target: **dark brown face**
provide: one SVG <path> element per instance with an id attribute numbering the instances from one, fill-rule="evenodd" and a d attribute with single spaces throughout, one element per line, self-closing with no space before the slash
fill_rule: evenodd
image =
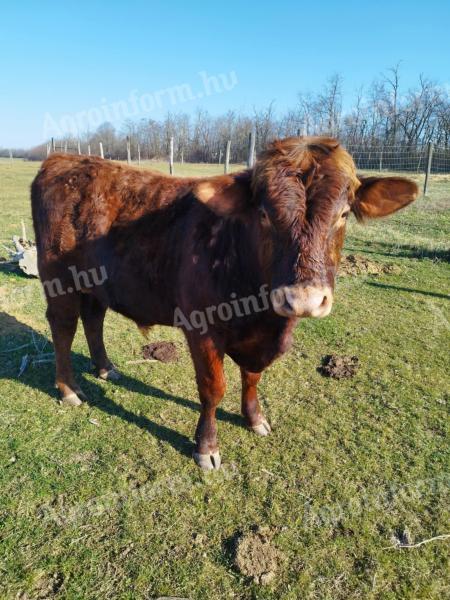
<path id="1" fill-rule="evenodd" d="M 273 308 L 279 315 L 287 317 L 326 317 L 332 309 L 334 286 L 345 236 L 347 218 L 353 210 L 357 212 L 364 199 L 358 192 L 365 189 L 356 175 L 353 159 L 335 142 L 328 140 L 320 144 L 312 143 L 300 153 L 297 147 L 292 148 L 292 140 L 286 140 L 268 151 L 262 158 L 262 165 L 256 167 L 255 196 L 261 208 L 261 223 L 265 234 L 271 237 L 272 255 L 271 276 Z M 416 185 L 404 179 L 409 203 L 415 196 Z M 405 205 L 394 201 L 395 210 Z M 381 196 L 374 200 L 382 202 Z"/>
<path id="2" fill-rule="evenodd" d="M 323 317 L 328 315 L 332 308 L 335 277 L 344 240 L 346 220 L 350 212 L 353 195 L 354 179 L 344 170 L 339 170 L 333 158 L 325 154 L 320 163 L 312 156 L 302 156 L 303 162 L 297 168 L 284 161 L 274 167 L 275 159 L 271 157 L 270 165 L 260 177 L 256 190 L 261 207 L 262 223 L 266 235 L 270 235 L 272 240 L 272 302 L 276 313 L 286 317 Z"/>
<path id="3" fill-rule="evenodd" d="M 333 138 L 289 138 L 273 142 L 258 160 L 253 170 L 239 175 L 214 178 L 200 182 L 195 189 L 196 197 L 221 216 L 239 217 L 258 214 L 260 230 L 258 244 L 264 269 L 271 281 L 273 307 L 278 314 L 285 317 L 325 317 L 331 312 L 335 280 L 345 236 L 346 221 L 352 211 L 358 220 L 389 215 L 415 200 L 418 191 L 415 183 L 403 178 L 358 178 L 352 158 Z"/>

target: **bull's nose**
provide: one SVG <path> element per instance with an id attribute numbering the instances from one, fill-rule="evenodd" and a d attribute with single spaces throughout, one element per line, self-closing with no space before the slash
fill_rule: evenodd
<path id="1" fill-rule="evenodd" d="M 274 309 L 277 314 L 287 317 L 299 317 L 303 318 L 310 317 L 321 318 L 327 316 L 331 311 L 333 300 L 332 290 L 326 286 L 299 285 L 287 286 L 278 288 L 272 292 L 271 298 Z"/>

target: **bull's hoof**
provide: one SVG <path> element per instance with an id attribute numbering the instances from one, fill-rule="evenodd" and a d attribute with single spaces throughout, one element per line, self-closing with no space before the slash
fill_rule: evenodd
<path id="1" fill-rule="evenodd" d="M 69 406 L 74 407 L 80 406 L 86 398 L 83 393 L 80 391 L 77 393 L 73 392 L 65 396 L 61 399 L 61 404 L 65 406 Z"/>
<path id="2" fill-rule="evenodd" d="M 260 423 L 249 427 L 252 431 L 258 435 L 262 436 L 266 436 L 270 434 L 272 430 L 270 425 L 267 420 L 263 417 L 262 417 Z"/>
<path id="3" fill-rule="evenodd" d="M 206 454 L 202 454 L 194 451 L 193 454 L 193 458 L 196 464 L 203 470 L 207 471 L 214 470 L 218 470 L 221 465 L 221 459 L 219 451 L 214 452 Z"/>
<path id="4" fill-rule="evenodd" d="M 113 367 L 109 369 L 101 369 L 98 374 L 98 377 L 106 381 L 116 381 L 120 379 L 120 375 L 118 371 Z"/>

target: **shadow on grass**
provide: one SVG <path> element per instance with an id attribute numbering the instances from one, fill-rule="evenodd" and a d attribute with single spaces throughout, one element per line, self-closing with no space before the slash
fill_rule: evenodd
<path id="1" fill-rule="evenodd" d="M 13 263 L 6 261 L 0 260 L 0 273 L 20 278 L 25 280 L 36 279 L 33 277 L 28 275 L 21 270 L 17 263 Z"/>
<path id="2" fill-rule="evenodd" d="M 365 284 L 370 286 L 384 289 L 400 291 L 420 294 L 423 295 L 450 300 L 450 296 L 449 295 L 437 292 L 433 292 L 411 288 L 402 287 L 388 284 L 381 283 L 369 281 L 365 281 Z"/>
<path id="3" fill-rule="evenodd" d="M 345 250 L 352 253 L 371 254 L 376 254 L 393 258 L 397 257 L 402 258 L 407 258 L 428 259 L 446 262 L 450 262 L 450 250 L 444 249 L 433 249 L 421 248 L 416 246 L 408 245 L 391 244 L 383 242 L 376 242 L 373 249 L 368 249 L 365 247 L 358 248 L 346 246 Z M 362 242 L 366 244 L 368 242 Z"/>
<path id="4" fill-rule="evenodd" d="M 116 403 L 107 396 L 101 386 L 84 378 L 80 384 L 88 399 L 88 404 L 97 408 L 109 415 L 115 416 L 144 430 L 160 440 L 168 443 L 181 453 L 187 456 L 191 455 L 193 448 L 193 443 L 188 437 L 174 430 L 155 422 L 144 416 L 138 415 Z M 13 354 L 15 348 L 31 340 L 30 347 L 22 348 L 19 354 L 23 355 L 33 350 L 34 341 L 40 348 L 47 344 L 44 352 L 50 352 L 52 343 L 32 328 L 4 312 L 0 312 L 0 333 L 3 338 L 7 336 L 11 343 L 10 348 L 0 350 L 0 360 L 3 364 L 9 354 Z M 121 373 L 121 378 L 110 385 L 123 387 L 130 392 L 145 395 L 157 400 L 167 400 L 186 408 L 199 412 L 201 408 L 199 404 L 190 400 L 167 393 L 158 388 Z M 19 379 L 18 374 L 18 365 L 15 374 L 0 374 L 0 379 L 6 379 L 16 381 L 50 395 L 54 400 L 58 399 L 58 394 L 53 385 L 53 367 L 49 378 L 48 369 L 27 369 Z M 72 352 L 72 359 L 76 376 L 80 373 L 90 372 L 90 360 L 82 354 Z M 239 415 L 218 409 L 217 416 L 218 420 L 226 421 L 236 425 L 243 426 L 243 421 Z"/>

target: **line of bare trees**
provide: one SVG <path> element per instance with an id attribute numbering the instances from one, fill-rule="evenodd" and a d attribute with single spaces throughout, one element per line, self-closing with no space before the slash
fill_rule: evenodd
<path id="1" fill-rule="evenodd" d="M 194 115 L 168 113 L 163 120 L 146 119 L 127 121 L 118 129 L 110 123 L 104 123 L 93 133 L 87 133 L 78 139 L 67 137 L 56 141 L 56 148 L 74 151 L 80 140 L 84 153 L 89 143 L 93 153 L 98 153 L 98 142 L 102 141 L 105 158 L 126 159 L 126 137 L 130 136 L 132 156 L 136 156 L 139 145 L 141 159 L 166 158 L 170 139 L 174 137 L 174 155 L 177 162 L 221 162 L 227 140 L 232 140 L 231 162 L 246 162 L 249 130 L 256 129 L 256 152 L 260 151 L 271 139 L 300 134 L 323 134 L 335 136 L 349 146 L 368 146 L 372 148 L 398 145 L 412 150 L 431 142 L 444 148 L 450 148 L 450 95 L 448 90 L 421 76 L 416 86 L 406 91 L 401 88 L 399 63 L 367 88 L 359 90 L 354 106 L 349 111 L 343 111 L 343 81 L 339 75 L 333 75 L 318 93 L 299 93 L 297 106 L 281 115 L 277 115 L 273 103 L 261 110 L 255 110 L 252 115 L 244 115 L 232 110 L 221 116 L 212 116 L 202 109 Z M 23 153 L 30 159 L 42 159 L 46 153 L 46 143 Z"/>

